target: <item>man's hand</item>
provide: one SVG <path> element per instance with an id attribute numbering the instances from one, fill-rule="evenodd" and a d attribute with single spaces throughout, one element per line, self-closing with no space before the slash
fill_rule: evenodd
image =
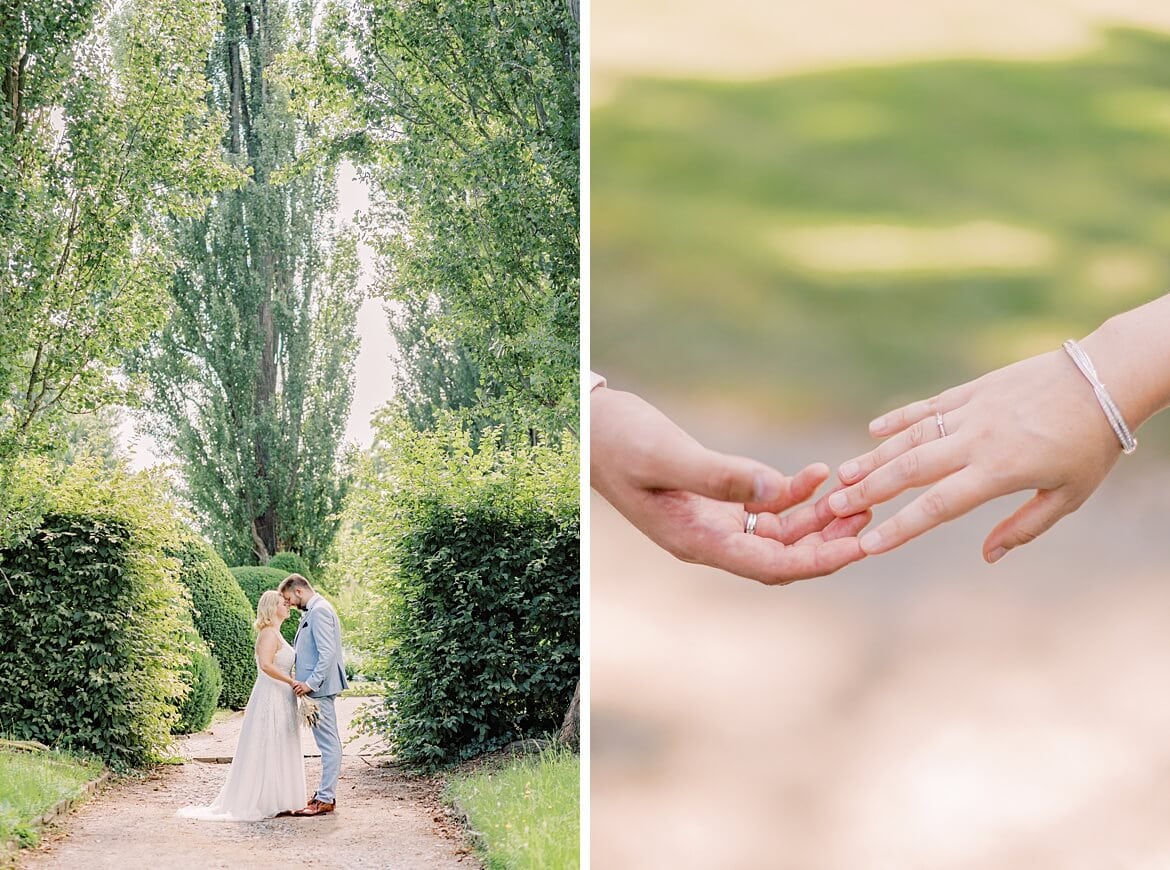
<path id="1" fill-rule="evenodd" d="M 306 682 L 298 681 L 293 684 L 294 693 L 298 696 L 302 696 L 311 693 L 313 690 Z"/>
<path id="2" fill-rule="evenodd" d="M 768 584 L 779 584 L 828 574 L 864 556 L 856 536 L 871 517 L 864 509 L 851 517 L 835 518 L 824 497 L 815 504 L 789 510 L 809 499 L 830 474 L 826 465 L 814 463 L 791 478 L 755 460 L 723 455 L 703 447 L 653 406 L 631 393 L 601 387 L 591 392 L 591 485 L 650 539 L 681 560 L 709 565 Z M 747 511 L 760 514 L 754 536 L 744 533 Z"/>

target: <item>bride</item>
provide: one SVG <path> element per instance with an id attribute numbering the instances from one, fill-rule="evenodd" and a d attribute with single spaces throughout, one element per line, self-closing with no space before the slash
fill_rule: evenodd
<path id="1" fill-rule="evenodd" d="M 259 598 L 255 626 L 259 631 L 256 643 L 257 679 L 248 702 L 234 757 L 225 784 L 210 807 L 188 806 L 178 811 L 178 816 L 213 821 L 253 821 L 271 817 L 305 806 L 306 796 L 305 774 L 299 733 L 296 696 L 293 691 L 294 650 L 280 635 L 280 625 L 289 616 L 289 608 L 278 591 L 268 590 Z"/>

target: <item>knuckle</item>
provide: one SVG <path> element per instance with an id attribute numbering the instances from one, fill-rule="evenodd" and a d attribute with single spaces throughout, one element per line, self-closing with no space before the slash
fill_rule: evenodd
<path id="1" fill-rule="evenodd" d="M 847 498 L 847 505 L 852 508 L 860 504 L 865 504 L 869 503 L 871 493 L 872 485 L 871 479 L 867 477 L 854 486 L 843 491 Z"/>
<path id="2" fill-rule="evenodd" d="M 923 513 L 928 517 L 934 520 L 941 519 L 945 517 L 947 513 L 947 507 L 946 500 L 942 494 L 936 491 L 929 491 L 923 495 L 921 504 Z"/>
<path id="3" fill-rule="evenodd" d="M 725 467 L 718 467 L 710 472 L 708 476 L 708 483 L 710 490 L 723 500 L 731 500 L 733 494 L 736 487 L 737 477 L 733 469 Z"/>
<path id="4" fill-rule="evenodd" d="M 899 458 L 896 464 L 896 472 L 899 478 L 904 481 L 911 481 L 915 479 L 920 467 L 920 455 L 915 451 L 910 451 Z"/>
<path id="5" fill-rule="evenodd" d="M 926 428 L 920 420 L 908 429 L 907 434 L 908 442 L 911 448 L 919 446 L 925 442 L 926 438 Z"/>
<path id="6" fill-rule="evenodd" d="M 1017 545 L 1021 545 L 1029 543 L 1035 540 L 1039 537 L 1039 533 L 1026 528 L 1017 529 L 1015 536 L 1015 542 Z"/>
<path id="7" fill-rule="evenodd" d="M 773 537 L 783 542 L 788 540 L 791 533 L 791 521 L 788 515 L 781 515 L 776 518 L 776 523 L 774 533 L 770 533 L 768 537 Z M 760 534 L 760 530 L 757 526 L 757 534 Z M 763 519 L 763 514 L 760 518 Z"/>

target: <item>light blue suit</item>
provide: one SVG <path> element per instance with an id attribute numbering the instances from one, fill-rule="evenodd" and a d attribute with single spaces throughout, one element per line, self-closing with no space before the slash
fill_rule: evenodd
<path id="1" fill-rule="evenodd" d="M 320 707 L 319 722 L 312 732 L 322 756 L 322 780 L 314 798 L 325 803 L 333 803 L 342 759 L 342 748 L 336 719 L 335 696 L 349 686 L 344 669 L 339 620 L 331 605 L 321 596 L 316 594 L 308 603 L 299 623 L 294 643 L 296 655 L 295 664 L 296 679 L 309 685 L 312 690 L 311 697 L 318 700 Z"/>

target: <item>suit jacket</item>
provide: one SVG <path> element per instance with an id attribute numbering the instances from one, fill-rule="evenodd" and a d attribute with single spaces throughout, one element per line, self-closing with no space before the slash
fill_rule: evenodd
<path id="1" fill-rule="evenodd" d="M 340 623 L 332 605 L 317 593 L 309 602 L 300 620 L 294 643 L 296 655 L 295 664 L 296 680 L 309 684 L 312 697 L 325 697 L 338 694 L 349 686 L 344 670 Z"/>

